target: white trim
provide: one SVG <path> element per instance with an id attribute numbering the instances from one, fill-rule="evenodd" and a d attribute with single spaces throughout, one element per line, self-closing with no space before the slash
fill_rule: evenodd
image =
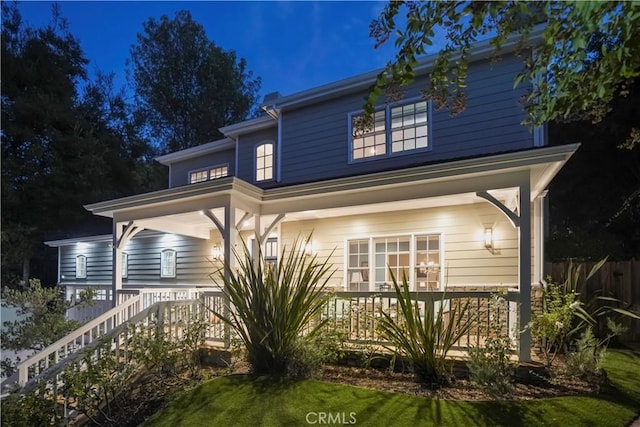
<path id="1" fill-rule="evenodd" d="M 202 182 L 209 181 L 216 179 L 224 178 L 230 176 L 229 171 L 230 167 L 228 162 L 224 163 L 216 164 L 209 166 L 203 167 L 190 170 L 187 173 L 187 183 L 190 185 L 197 184 Z M 227 174 L 223 176 L 215 178 L 211 178 L 211 170 L 214 169 L 224 168 L 225 166 L 227 169 Z M 191 174 L 200 172 L 206 172 L 207 179 L 195 182 L 191 182 Z"/>
<path id="2" fill-rule="evenodd" d="M 368 240 L 369 244 L 369 291 L 376 292 L 375 285 L 376 280 L 375 271 L 375 239 L 380 239 L 409 237 L 409 268 L 410 272 L 409 281 L 409 287 L 412 292 L 416 291 L 414 273 L 415 273 L 416 249 L 415 241 L 418 236 L 439 236 L 439 266 L 440 268 L 438 280 L 439 284 L 437 292 L 446 289 L 444 281 L 445 246 L 444 242 L 446 234 L 442 231 L 414 231 L 410 233 L 383 233 L 379 234 L 374 232 L 362 233 L 346 236 L 343 239 L 343 281 L 342 285 L 344 290 L 348 291 L 349 281 L 348 273 L 349 267 L 349 241 L 356 240 Z M 402 278 L 396 278 L 398 281 Z"/>
<path id="3" fill-rule="evenodd" d="M 432 140 L 432 102 L 419 97 L 410 97 L 410 98 L 376 107 L 375 112 L 384 111 L 385 154 L 367 156 L 357 159 L 353 159 L 353 118 L 361 115 L 365 112 L 362 109 L 353 111 L 348 113 L 348 164 L 357 164 L 366 162 L 393 158 L 429 152 L 433 151 Z M 393 153 L 393 140 L 392 136 L 393 132 L 392 125 L 392 118 L 391 109 L 419 103 L 426 102 L 426 110 L 427 120 L 426 124 L 427 130 L 427 147 L 408 149 Z M 414 125 L 414 130 L 418 127 Z"/>
<path id="4" fill-rule="evenodd" d="M 176 278 L 177 274 L 177 251 L 171 248 L 167 248 L 160 251 L 160 278 Z M 172 269 L 172 274 L 165 274 L 164 269 L 165 271 L 165 253 L 172 253 L 173 262 Z"/>
<path id="5" fill-rule="evenodd" d="M 253 148 L 253 180 L 254 183 L 260 183 L 271 182 L 276 181 L 276 145 L 274 141 L 270 140 L 263 140 L 263 141 L 256 143 Z M 265 167 L 261 169 L 265 171 L 270 168 L 271 170 L 271 178 L 258 180 L 257 174 L 258 170 L 257 164 L 258 158 L 257 152 L 259 148 L 267 145 L 271 145 L 271 164 L 268 169 L 265 162 Z M 264 155 L 264 156 L 266 160 L 267 155 Z"/>
<path id="6" fill-rule="evenodd" d="M 78 254 L 75 258 L 75 276 L 73 276 L 77 279 L 86 279 L 87 277 L 87 256 L 83 254 Z M 82 262 L 79 261 L 82 260 Z"/>
<path id="7" fill-rule="evenodd" d="M 186 160 L 197 157 L 200 157 L 206 154 L 227 150 L 234 147 L 233 140 L 229 138 L 223 138 L 225 139 L 218 140 L 168 154 L 154 158 L 155 160 L 164 165 L 169 165 L 176 162 Z"/>
<path id="8" fill-rule="evenodd" d="M 239 135 L 257 131 L 275 126 L 278 123 L 271 117 L 267 115 L 264 116 L 219 128 L 219 131 L 229 138 L 237 137 Z"/>
<path id="9" fill-rule="evenodd" d="M 243 203 L 255 203 L 256 208 L 262 205 L 262 214 L 278 213 L 270 204 L 276 202 L 292 202 L 294 198 L 314 198 L 332 196 L 338 193 L 357 193 L 360 199 L 367 198 L 366 203 L 374 203 L 383 196 L 374 191 L 365 191 L 377 187 L 409 187 L 429 182 L 435 186 L 429 193 L 425 192 L 424 196 L 429 197 L 452 191 L 461 192 L 472 191 L 466 188 L 453 188 L 452 178 L 464 179 L 473 176 L 475 182 L 481 177 L 491 178 L 493 185 L 503 184 L 496 177 L 507 172 L 528 171 L 533 167 L 546 164 L 548 171 L 540 182 L 533 183 L 536 189 L 532 194 L 536 194 L 537 186 L 546 186 L 552 177 L 573 154 L 578 148 L 580 144 L 567 145 L 536 148 L 503 154 L 477 157 L 469 159 L 439 162 L 422 166 L 358 175 L 354 176 L 272 188 L 265 190 L 247 182 L 232 176 L 202 183 L 147 193 L 86 205 L 86 209 L 97 215 L 111 217 L 116 213 L 122 213 L 122 220 L 126 220 L 124 211 L 137 208 L 154 208 L 179 203 L 185 210 L 185 203 L 194 205 L 203 203 L 212 204 L 211 198 L 226 195 L 240 198 Z M 301 210 L 312 209 L 309 203 L 298 205 Z M 473 191 L 483 190 L 478 186 L 474 186 Z"/>

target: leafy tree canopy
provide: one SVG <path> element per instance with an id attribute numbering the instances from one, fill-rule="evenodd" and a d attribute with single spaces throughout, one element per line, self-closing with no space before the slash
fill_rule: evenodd
<path id="1" fill-rule="evenodd" d="M 193 21 L 190 12 L 182 10 L 172 20 L 164 14 L 159 21 L 151 18 L 143 24 L 143 32 L 138 34 L 136 44 L 131 47 L 130 53 L 129 70 L 135 89 L 137 100 L 151 135 L 160 144 L 164 151 L 175 151 L 208 142 L 221 136 L 217 128 L 244 119 L 253 112 L 261 80 L 248 71 L 244 58 L 238 60 L 234 51 L 226 51 L 207 38 L 203 25 Z"/>
<path id="2" fill-rule="evenodd" d="M 78 39 L 71 34 L 56 4 L 53 8 L 53 16 L 50 24 L 37 28 L 23 23 L 16 3 L 2 2 L 2 37 L 1 44 L 2 82 L 1 140 L 2 146 L 2 272 L 4 280 L 11 271 L 22 276 L 25 284 L 30 274 L 30 259 L 42 254 L 43 240 L 64 237 L 77 233 L 79 227 L 89 225 L 88 230 L 95 233 L 95 227 L 110 225 L 86 212 L 82 205 L 111 197 L 124 196 L 156 185 L 155 174 L 150 162 L 151 150 L 147 142 L 140 136 L 139 129 L 122 93 L 114 90 L 111 75 L 101 74 L 93 81 L 89 81 L 86 71 L 87 62 Z M 2 280 L 3 287 L 9 281 Z"/>
<path id="3" fill-rule="evenodd" d="M 488 38 L 497 55 L 509 36 L 517 35 L 522 48 L 530 47 L 529 35 L 536 25 L 545 22 L 542 41 L 535 49 L 535 55 L 526 55 L 524 71 L 516 77 L 515 84 L 525 81 L 537 82 L 525 100 L 526 124 L 541 124 L 545 122 L 584 119 L 598 122 L 608 113 L 611 101 L 617 96 L 626 96 L 631 79 L 640 75 L 640 3 L 633 1 L 625 2 L 549 1 L 463 1 L 427 1 L 423 2 L 403 1 L 390 1 L 379 17 L 370 24 L 371 35 L 379 46 L 394 37 L 397 55 L 378 76 L 365 104 L 365 112 L 372 114 L 381 92 L 396 89 L 413 81 L 419 56 L 428 53 L 438 30 L 445 31 L 446 45 L 440 50 L 429 74 L 429 86 L 424 89 L 424 95 L 435 102 L 436 107 L 448 107 L 454 114 L 463 110 L 465 105 L 465 90 L 470 50 L 476 40 Z M 631 147 L 640 142 L 640 130 L 634 127 L 625 145 Z M 406 12 L 406 25 L 404 29 L 398 28 L 396 22 L 402 12 Z"/>

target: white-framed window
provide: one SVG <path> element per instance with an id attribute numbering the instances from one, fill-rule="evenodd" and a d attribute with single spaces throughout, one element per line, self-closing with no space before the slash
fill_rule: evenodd
<path id="1" fill-rule="evenodd" d="M 257 146 L 255 152 L 255 182 L 273 180 L 274 162 L 274 143 L 264 143 Z"/>
<path id="2" fill-rule="evenodd" d="M 127 278 L 128 276 L 128 254 L 124 252 L 121 255 L 121 264 L 122 274 L 122 278 Z"/>
<path id="3" fill-rule="evenodd" d="M 78 255 L 76 256 L 75 277 L 78 278 L 86 278 L 87 276 L 87 257 L 84 255 Z"/>
<path id="4" fill-rule="evenodd" d="M 161 264 L 160 268 L 161 272 L 160 276 L 163 278 L 172 278 L 176 277 L 176 262 L 177 254 L 175 250 L 171 249 L 166 249 L 161 252 Z"/>
<path id="5" fill-rule="evenodd" d="M 440 234 L 413 234 L 409 235 L 386 236 L 351 239 L 347 240 L 346 261 L 346 288 L 350 291 L 393 291 L 392 273 L 400 284 L 404 275 L 412 290 L 436 290 L 440 288 L 441 279 L 442 247 Z"/>
<path id="6" fill-rule="evenodd" d="M 347 290 L 350 291 L 369 291 L 370 287 L 369 282 L 369 239 L 358 239 L 356 240 L 349 240 L 348 245 L 347 276 L 348 285 Z"/>
<path id="7" fill-rule="evenodd" d="M 229 168 L 228 164 L 219 165 L 213 166 L 203 169 L 189 172 L 189 183 L 192 184 L 225 177 L 228 176 Z"/>
<path id="8" fill-rule="evenodd" d="M 429 137 L 429 103 L 423 100 L 407 103 L 390 105 L 374 113 L 372 128 L 362 130 L 358 128 L 363 113 L 350 114 L 350 123 L 351 143 L 350 148 L 350 161 L 358 161 L 397 155 L 417 150 L 430 150 Z"/>

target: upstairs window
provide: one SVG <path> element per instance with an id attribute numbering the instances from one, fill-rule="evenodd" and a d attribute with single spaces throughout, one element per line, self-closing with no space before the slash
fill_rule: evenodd
<path id="1" fill-rule="evenodd" d="M 176 251 L 171 249 L 166 249 L 161 252 L 161 278 L 176 278 Z"/>
<path id="2" fill-rule="evenodd" d="M 78 278 L 86 278 L 87 276 L 87 259 L 85 255 L 77 255 L 76 258 L 76 272 L 75 277 Z"/>
<path id="3" fill-rule="evenodd" d="M 255 180 L 258 182 L 272 180 L 273 178 L 273 166 L 274 160 L 273 143 L 264 143 L 256 147 L 255 158 L 256 169 Z"/>
<path id="4" fill-rule="evenodd" d="M 387 157 L 421 149 L 429 149 L 428 130 L 428 101 L 420 101 L 408 104 L 388 106 L 382 110 L 375 112 L 372 127 L 364 130 L 358 129 L 363 114 L 351 115 L 351 143 L 350 152 L 352 161 L 358 161 L 373 158 Z"/>
<path id="5" fill-rule="evenodd" d="M 221 178 L 228 176 L 228 165 L 221 165 L 213 166 L 203 170 L 193 171 L 189 173 L 189 183 L 193 184 L 210 180 Z"/>

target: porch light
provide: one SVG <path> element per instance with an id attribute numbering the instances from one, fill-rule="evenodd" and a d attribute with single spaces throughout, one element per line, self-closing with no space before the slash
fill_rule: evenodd
<path id="1" fill-rule="evenodd" d="M 306 243 L 304 247 L 304 254 L 309 257 L 316 254 L 316 252 L 317 252 L 314 244 L 310 241 Z"/>
<path id="2" fill-rule="evenodd" d="M 212 249 L 212 256 L 213 260 L 221 260 L 222 258 L 222 252 L 220 246 L 216 245 L 214 245 Z"/>
<path id="3" fill-rule="evenodd" d="M 494 248 L 493 247 L 493 232 L 492 228 L 485 228 L 484 235 L 484 244 L 485 248 L 490 249 Z"/>

